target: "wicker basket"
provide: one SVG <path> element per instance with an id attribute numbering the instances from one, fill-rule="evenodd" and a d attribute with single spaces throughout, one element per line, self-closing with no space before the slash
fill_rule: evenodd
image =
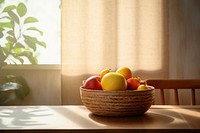
<path id="1" fill-rule="evenodd" d="M 144 114 L 150 107 L 152 104 L 154 100 L 154 87 L 150 86 L 149 85 L 147 90 L 134 90 L 116 91 L 112 91 L 94 90 L 86 89 L 82 87 L 80 87 L 80 94 L 82 102 L 93 114 L 103 116 L 132 116 Z"/>

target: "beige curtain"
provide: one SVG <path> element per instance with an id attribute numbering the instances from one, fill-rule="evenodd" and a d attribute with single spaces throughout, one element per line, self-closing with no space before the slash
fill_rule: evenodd
<path id="1" fill-rule="evenodd" d="M 168 56 L 166 51 L 168 51 L 167 39 L 167 10 L 166 12 L 167 5 L 167 1 L 163 0 L 63 0 L 62 3 L 62 88 L 63 104 L 80 104 L 79 88 L 83 80 L 90 75 L 99 74 L 100 71 L 105 68 L 110 68 L 114 71 L 121 66 L 126 66 L 132 69 L 134 75 L 139 76 L 145 79 L 148 78 L 166 78 L 168 75 Z"/>

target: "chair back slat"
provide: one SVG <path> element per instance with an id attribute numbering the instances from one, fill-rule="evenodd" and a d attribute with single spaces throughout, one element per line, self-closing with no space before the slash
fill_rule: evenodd
<path id="1" fill-rule="evenodd" d="M 161 89 L 160 90 L 161 103 L 163 105 L 165 105 L 165 100 L 164 91 L 165 90 Z"/>
<path id="2" fill-rule="evenodd" d="M 179 100 L 178 89 L 175 88 L 174 90 L 174 94 L 175 104 L 178 105 L 179 105 Z"/>
<path id="3" fill-rule="evenodd" d="M 191 103 L 192 105 L 196 105 L 196 101 L 195 98 L 196 100 L 195 95 L 195 89 L 193 87 L 191 90 Z"/>
<path id="4" fill-rule="evenodd" d="M 160 80 L 154 79 L 152 80 L 147 80 L 147 85 L 150 85 L 155 87 L 155 89 L 159 89 L 160 91 L 160 100 L 161 104 L 165 105 L 165 97 L 164 90 L 167 89 L 173 89 L 174 91 L 174 103 L 178 105 L 180 104 L 179 99 L 179 91 L 177 90 L 182 89 L 191 89 L 191 105 L 196 105 L 195 90 L 196 89 L 200 89 L 200 79 L 184 79 L 182 80 L 178 79 L 174 79 Z"/>

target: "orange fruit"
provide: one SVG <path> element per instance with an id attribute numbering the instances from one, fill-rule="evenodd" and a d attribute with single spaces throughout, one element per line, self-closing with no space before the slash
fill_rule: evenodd
<path id="1" fill-rule="evenodd" d="M 105 74 L 102 79 L 101 82 L 102 89 L 106 91 L 113 91 L 126 90 L 127 86 L 127 84 L 126 80 L 123 75 L 120 74 L 116 72 L 110 72 L 106 74 Z"/>
<path id="2" fill-rule="evenodd" d="M 127 67 L 121 67 L 117 69 L 116 72 L 122 74 L 125 78 L 126 80 L 132 77 L 132 71 Z"/>
<path id="3" fill-rule="evenodd" d="M 112 71 L 110 70 L 112 69 L 104 69 L 100 72 L 100 76 L 102 79 L 104 75 Z"/>

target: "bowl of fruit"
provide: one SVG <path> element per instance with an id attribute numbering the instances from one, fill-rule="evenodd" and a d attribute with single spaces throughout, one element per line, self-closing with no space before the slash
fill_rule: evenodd
<path id="1" fill-rule="evenodd" d="M 138 77 L 134 77 L 131 70 L 127 67 L 121 67 L 116 70 L 117 71 L 112 71 L 109 69 L 105 69 L 101 71 L 99 75 L 95 75 L 88 77 L 85 81 L 84 79 L 83 84 L 80 88 L 80 94 L 83 105 L 85 105 L 87 109 L 93 113 L 93 114 L 101 116 L 134 116 L 141 115 L 148 111 L 148 110 L 151 106 L 154 100 L 154 88 L 153 86 L 149 86 L 143 81 L 139 78 Z"/>

